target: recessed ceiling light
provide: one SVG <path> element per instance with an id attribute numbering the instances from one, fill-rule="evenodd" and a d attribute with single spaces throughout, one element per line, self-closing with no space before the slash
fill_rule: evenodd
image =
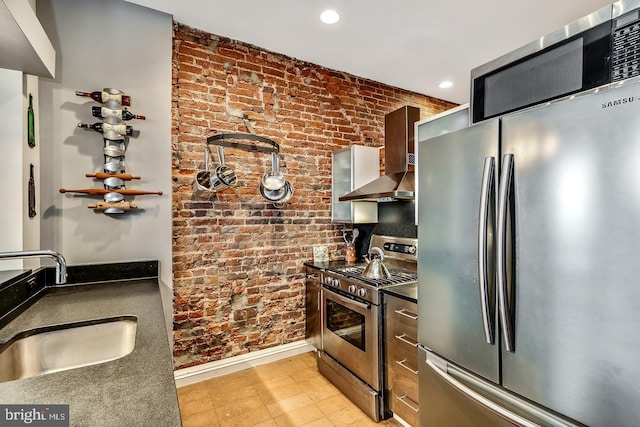
<path id="1" fill-rule="evenodd" d="M 453 86 L 453 82 L 449 81 L 442 81 L 438 86 L 443 89 L 449 88 Z"/>
<path id="2" fill-rule="evenodd" d="M 320 17 L 321 21 L 327 24 L 333 24 L 338 22 L 340 18 L 340 15 L 334 10 L 326 10 L 321 13 Z"/>

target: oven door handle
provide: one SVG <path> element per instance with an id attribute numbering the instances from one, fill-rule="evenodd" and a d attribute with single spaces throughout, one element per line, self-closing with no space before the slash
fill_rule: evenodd
<path id="1" fill-rule="evenodd" d="M 371 309 L 371 304 L 364 303 L 348 298 L 345 297 L 335 292 L 331 291 L 330 292 L 331 293 L 327 295 L 330 295 L 335 297 L 341 301 L 339 302 L 345 302 L 343 303 L 351 304 L 358 307 L 369 310 Z M 324 288 L 328 290 L 330 289 L 326 288 Z"/>
<path id="2" fill-rule="evenodd" d="M 345 298 L 345 301 L 347 301 L 359 307 L 369 310 L 371 307 L 371 305 L 369 304 L 362 303 L 357 301 Z"/>

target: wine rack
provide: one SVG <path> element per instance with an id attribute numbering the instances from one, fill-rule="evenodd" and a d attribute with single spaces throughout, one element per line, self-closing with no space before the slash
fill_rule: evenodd
<path id="1" fill-rule="evenodd" d="M 152 195 L 150 194 L 162 195 L 161 191 L 150 191 L 130 189 L 126 189 L 126 183 L 142 177 L 132 175 L 126 171 L 125 162 L 126 152 L 130 136 L 139 134 L 132 126 L 125 123 L 131 119 L 146 120 L 145 116 L 133 114 L 124 107 L 131 105 L 131 97 L 117 89 L 105 88 L 101 91 L 87 92 L 76 91 L 76 95 L 89 97 L 102 105 L 91 108 L 92 117 L 103 120 L 91 124 L 79 123 L 77 127 L 89 130 L 93 130 L 103 135 L 103 155 L 104 159 L 103 170 L 95 173 L 87 173 L 85 177 L 90 177 L 102 182 L 104 188 L 91 188 L 70 190 L 61 188 L 60 193 L 77 193 L 89 195 L 99 195 L 103 197 L 103 202 L 89 203 L 86 207 L 105 214 L 122 214 L 137 209 L 137 205 L 126 200 L 124 196 Z"/>

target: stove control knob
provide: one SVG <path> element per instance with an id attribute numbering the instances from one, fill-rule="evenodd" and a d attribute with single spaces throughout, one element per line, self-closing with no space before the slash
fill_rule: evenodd
<path id="1" fill-rule="evenodd" d="M 367 293 L 367 290 L 365 288 L 362 288 L 358 289 L 358 295 L 361 297 L 366 297 Z"/>
<path id="2" fill-rule="evenodd" d="M 351 285 L 348 287 L 348 291 L 351 293 L 355 294 L 357 290 L 356 286 L 355 285 Z"/>
<path id="3" fill-rule="evenodd" d="M 416 247 L 414 246 L 410 246 L 408 252 L 411 254 L 415 254 L 416 252 Z"/>
<path id="4" fill-rule="evenodd" d="M 340 281 L 337 279 L 333 279 L 332 284 L 332 286 L 336 287 L 340 287 Z"/>
<path id="5" fill-rule="evenodd" d="M 328 276 L 324 278 L 324 282 L 326 285 L 330 285 L 332 281 L 331 277 L 328 277 Z"/>

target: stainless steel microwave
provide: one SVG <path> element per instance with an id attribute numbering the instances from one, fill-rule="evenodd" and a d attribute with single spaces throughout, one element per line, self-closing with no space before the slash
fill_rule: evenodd
<path id="1" fill-rule="evenodd" d="M 570 24 L 555 32 L 472 70 L 471 80 L 470 122 L 474 123 L 487 119 L 621 80 L 640 75 L 640 0 L 624 0 L 612 4 Z"/>

